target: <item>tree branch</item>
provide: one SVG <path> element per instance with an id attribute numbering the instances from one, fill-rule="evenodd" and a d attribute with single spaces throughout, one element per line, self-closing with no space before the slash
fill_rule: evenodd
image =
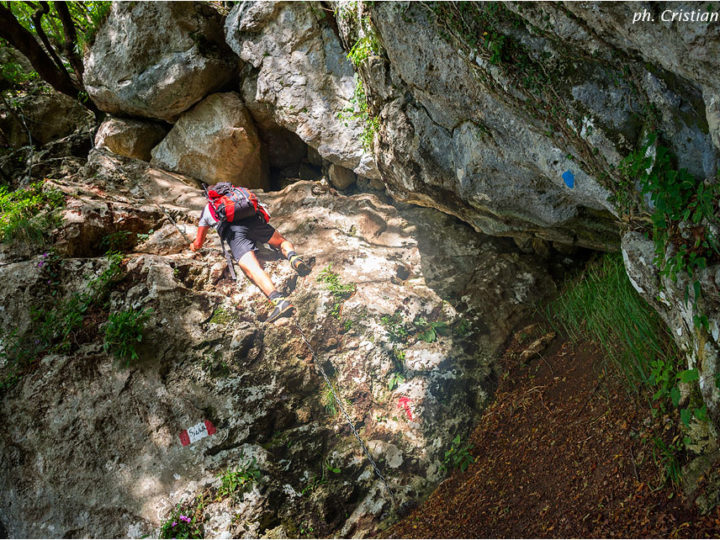
<path id="1" fill-rule="evenodd" d="M 0 37 L 6 40 L 12 46 L 24 54 L 43 79 L 60 92 L 74 98 L 78 97 L 79 89 L 66 72 L 60 71 L 52 60 L 30 32 L 22 26 L 8 8 L 0 3 Z"/>
<path id="2" fill-rule="evenodd" d="M 41 1 L 31 16 L 35 29 L 45 48 L 47 53 L 53 61 L 60 71 L 64 72 L 69 78 L 69 74 L 66 69 L 61 60 L 56 53 L 47 36 L 42 26 L 42 17 L 49 12 L 49 6 L 47 1 Z M 31 7 L 35 4 L 28 2 L 25 3 Z"/>
<path id="3" fill-rule="evenodd" d="M 83 63 L 76 51 L 77 39 L 77 33 L 69 10 L 65 2 L 55 2 L 54 5 L 57 12 L 62 23 L 65 36 L 65 41 L 63 45 L 63 51 L 72 66 L 81 85 L 83 84 L 83 74 L 84 70 Z"/>
<path id="4" fill-rule="evenodd" d="M 78 100 L 80 91 L 83 87 L 72 79 L 65 69 L 60 70 L 30 31 L 23 27 L 8 7 L 0 2 L 0 38 L 5 39 L 10 45 L 24 54 L 43 80 L 50 84 L 55 90 Z M 82 104 L 94 113 L 98 121 L 104 116 L 92 100 L 86 99 Z"/>

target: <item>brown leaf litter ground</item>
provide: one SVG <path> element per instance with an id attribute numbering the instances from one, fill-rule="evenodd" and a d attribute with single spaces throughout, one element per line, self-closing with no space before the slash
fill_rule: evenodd
<path id="1" fill-rule="evenodd" d="M 622 378 L 605 364 L 600 348 L 590 343 L 575 346 L 564 339 L 556 337 L 542 354 L 523 354 L 532 340 L 542 334 L 537 326 L 516 333 L 502 360 L 502 376 L 492 405 L 487 409 L 471 437 L 471 453 L 477 460 L 464 472 L 456 471 L 420 506 L 382 535 L 397 538 L 448 538 L 611 537 L 696 538 L 720 536 L 720 511 L 702 516 L 693 504 L 682 496 L 682 490 L 664 483 L 660 458 L 654 456 L 654 436 L 670 441 L 675 435 L 676 420 L 661 414 L 652 415 L 648 399 L 631 396 L 623 385 Z"/>

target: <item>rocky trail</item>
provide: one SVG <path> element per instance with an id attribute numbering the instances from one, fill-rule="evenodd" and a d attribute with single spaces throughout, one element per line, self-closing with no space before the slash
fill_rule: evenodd
<path id="1" fill-rule="evenodd" d="M 542 354 L 523 355 L 525 351 L 536 349 L 544 334 L 536 324 L 516 332 L 501 362 L 506 371 L 493 401 L 472 433 L 469 452 L 476 458 L 465 472 L 456 471 L 417 509 L 382 535 L 395 538 L 573 538 L 623 537 L 632 538 L 716 538 L 720 532 L 720 512 L 716 508 L 703 516 L 679 488 L 663 481 L 663 459 L 652 441 L 657 436 L 669 443 L 675 434 L 669 416 L 654 418 L 644 398 L 629 394 L 618 374 L 605 365 L 602 352 L 592 343 L 573 344 L 558 336 Z M 699 497 L 705 488 L 701 481 L 694 495 Z"/>
<path id="2" fill-rule="evenodd" d="M 260 193 L 276 224 L 313 266 L 310 276 L 299 277 L 279 255 L 264 248 L 259 254 L 276 286 L 287 294 L 297 309 L 292 317 L 265 325 L 271 306 L 241 273 L 237 286 L 229 279 L 215 234 L 202 252 L 190 253 L 183 235 L 192 239 L 204 196 L 193 179 L 151 167 L 145 162 L 94 149 L 80 170 L 64 169 L 46 184 L 66 197 L 61 226 L 51 234 L 53 256 L 3 248 L 1 321 L 27 335 L 38 335 L 38 321 L 23 306 L 38 305 L 56 326 L 77 315 L 68 308 L 81 292 L 96 287 L 113 263 L 104 254 L 110 244 L 123 253 L 104 305 L 91 306 L 82 316 L 82 326 L 69 332 L 66 345 L 26 365 L 2 397 L 0 416 L 11 428 L 0 437 L 0 447 L 10 465 L 0 484 L 7 496 L 5 527 L 20 536 L 51 535 L 134 536 L 156 532 L 178 503 L 188 513 L 200 511 L 205 536 L 300 535 L 312 529 L 315 536 L 371 534 L 393 519 L 389 499 L 317 369 L 299 326 L 400 504 L 422 498 L 445 473 L 437 460 L 454 436 L 466 433 L 484 404 L 497 376 L 492 363 L 512 326 L 555 286 L 546 260 L 521 252 L 511 241 L 480 236 L 460 222 L 433 209 L 390 205 L 380 193 L 342 194 L 323 182 L 297 181 L 281 191 Z M 138 313 L 151 309 L 136 361 L 120 363 L 103 349 L 107 313 Z M 259 471 L 251 490 L 199 503 L 209 489 L 218 491 L 223 473 L 255 463 Z M 208 419 L 217 432 L 188 446 L 180 445 L 179 433 Z M 557 271 L 575 263 L 564 257 Z M 107 482 L 96 481 L 100 470 Z"/>

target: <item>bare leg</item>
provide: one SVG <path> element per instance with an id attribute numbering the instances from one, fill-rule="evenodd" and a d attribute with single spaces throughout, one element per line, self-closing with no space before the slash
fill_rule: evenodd
<path id="1" fill-rule="evenodd" d="M 276 230 L 271 237 L 268 242 L 270 246 L 276 249 L 280 249 L 283 255 L 283 256 L 287 257 L 288 252 L 295 251 L 294 245 L 290 241 L 286 239 Z"/>
<path id="2" fill-rule="evenodd" d="M 255 285 L 259 287 L 264 294 L 268 297 L 275 291 L 275 287 L 269 277 L 260 264 L 254 252 L 253 251 L 249 251 L 240 258 L 238 262 L 240 267 L 246 275 Z"/>

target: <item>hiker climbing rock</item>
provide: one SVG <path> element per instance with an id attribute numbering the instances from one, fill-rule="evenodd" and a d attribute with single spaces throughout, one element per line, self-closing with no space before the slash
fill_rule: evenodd
<path id="1" fill-rule="evenodd" d="M 302 276 L 307 275 L 311 269 L 296 253 L 293 244 L 279 233 L 269 222 L 270 216 L 267 210 L 249 190 L 226 183 L 219 183 L 205 189 L 208 201 L 201 215 L 195 240 L 190 245 L 191 251 L 198 251 L 202 246 L 210 227 L 215 228 L 220 236 L 224 252 L 227 244 L 234 259 L 249 279 L 268 297 L 274 308 L 266 322 L 272 322 L 284 315 L 288 315 L 293 308 L 292 304 L 278 291 L 256 257 L 257 242 L 269 244 L 272 248 L 280 250 L 284 257 L 288 259 L 293 269 Z M 230 254 L 226 253 L 231 274 L 235 277 Z"/>

